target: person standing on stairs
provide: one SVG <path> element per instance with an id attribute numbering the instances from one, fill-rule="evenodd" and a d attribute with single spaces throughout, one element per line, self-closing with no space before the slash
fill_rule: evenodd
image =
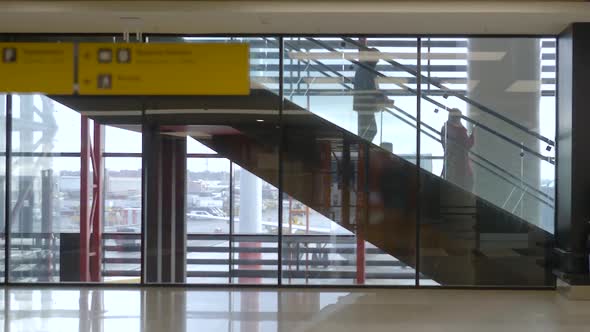
<path id="1" fill-rule="evenodd" d="M 473 190 L 474 180 L 473 171 L 469 156 L 469 150 L 473 147 L 475 138 L 473 132 L 469 135 L 467 130 L 461 122 L 462 114 L 459 109 L 454 108 L 449 111 L 448 118 L 441 130 L 441 141 L 444 151 L 444 163 L 442 177 L 470 192 Z"/>
<path id="2" fill-rule="evenodd" d="M 379 59 L 379 51 L 373 48 L 366 52 L 360 52 L 359 61 L 355 69 L 354 83 L 353 110 L 357 112 L 358 126 L 358 135 L 371 143 L 377 134 L 377 126 L 375 114 L 379 112 L 383 106 L 388 101 L 391 103 L 382 91 L 378 90 L 378 85 L 376 81 L 378 74 L 376 70 L 376 66 Z M 360 42 L 366 45 L 366 39 Z"/>

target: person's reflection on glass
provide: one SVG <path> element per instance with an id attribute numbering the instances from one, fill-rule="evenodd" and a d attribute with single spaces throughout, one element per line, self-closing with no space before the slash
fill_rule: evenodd
<path id="1" fill-rule="evenodd" d="M 359 52 L 359 62 L 356 66 L 355 70 L 354 83 L 353 108 L 358 114 L 358 135 L 368 141 L 372 142 L 377 133 L 377 126 L 375 117 L 375 113 L 380 112 L 380 106 L 383 102 L 384 96 L 377 88 L 376 79 L 378 75 L 376 69 L 379 56 L 379 51 L 373 48 L 366 52 Z M 361 44 L 366 44 L 366 40 L 361 39 Z"/>
<path id="2" fill-rule="evenodd" d="M 449 111 L 448 119 L 443 126 L 441 130 L 441 141 L 444 151 L 444 163 L 442 176 L 449 181 L 469 191 L 473 191 L 473 170 L 470 162 L 469 151 L 474 146 L 474 133 L 469 134 L 467 130 L 461 122 L 462 114 L 459 109 L 454 108 Z"/>

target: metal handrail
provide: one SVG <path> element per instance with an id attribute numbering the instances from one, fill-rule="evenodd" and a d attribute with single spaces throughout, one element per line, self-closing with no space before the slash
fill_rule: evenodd
<path id="1" fill-rule="evenodd" d="M 472 158 L 469 159 L 475 164 L 483 168 L 487 171 L 495 175 L 501 179 L 511 184 L 515 187 L 528 194 L 546 205 L 552 208 L 555 206 L 550 202 L 555 200 L 552 197 L 534 187 L 511 174 L 486 158 L 481 156 L 474 152 L 469 150 L 468 153 L 473 156 L 478 158 L 500 171 L 506 174 L 505 176 L 491 169 L 486 166 L 479 161 Z M 412 123 L 402 118 L 388 109 L 387 113 L 392 115 L 414 128 L 417 127 Z M 429 133 L 422 129 L 420 131 L 425 135 L 442 144 L 442 140 Z M 440 136 L 441 132 L 423 123 L 423 126 Z M 395 109 L 411 119 L 416 120 L 416 118 L 404 111 L 398 108 Z M 549 200 L 547 201 L 540 197 L 528 192 L 529 189 Z M 509 178 L 522 183 L 516 184 L 504 176 L 511 177 Z M 524 188 L 520 186 L 521 184 Z"/>
<path id="2" fill-rule="evenodd" d="M 487 171 L 495 175 L 501 179 L 525 192 L 542 203 L 552 208 L 555 206 L 550 202 L 555 200 L 552 197 L 541 191 L 535 188 L 531 185 L 522 181 L 487 159 L 478 155 L 474 152 L 468 151 L 470 155 L 478 158 L 505 174 L 505 175 L 500 174 L 492 169 L 488 167 L 481 162 L 472 158 L 469 159 L 475 164 L 481 167 Z M 390 114 L 414 128 L 417 128 L 414 124 L 398 115 L 388 110 L 387 113 Z M 440 143 L 443 141 L 422 129 L 420 130 L 423 134 Z M 429 129 L 436 133 L 440 136 L 440 132 L 429 126 L 424 125 Z M 403 114 L 415 120 L 415 118 L 399 109 Z M 544 197 L 544 199 L 527 191 L 531 190 L 537 194 Z M 516 181 L 522 182 L 519 185 L 507 178 L 511 178 Z"/>
<path id="3" fill-rule="evenodd" d="M 452 95 L 473 106 L 495 117 L 504 121 L 509 124 L 538 139 L 552 146 L 556 145 L 554 141 L 541 135 L 518 123 L 482 104 L 456 92 L 454 92 L 448 89 L 437 79 L 425 76 L 410 68 L 396 61 L 388 59 L 384 61 L 394 66 L 399 68 L 416 77 L 420 75 L 422 82 L 426 82 L 442 90 L 448 91 L 448 95 Z M 348 37 L 344 37 L 341 39 L 357 47 L 368 51 L 370 48 Z"/>
<path id="4" fill-rule="evenodd" d="M 306 77 L 300 77 L 295 84 L 295 85 L 299 85 L 305 78 Z M 291 99 L 295 93 L 296 90 L 294 88 L 289 95 L 289 99 Z M 307 63 L 306 68 L 303 70 L 307 70 L 311 64 L 309 63 Z"/>
<path id="5" fill-rule="evenodd" d="M 530 148 L 525 146 L 518 142 L 503 134 L 498 132 L 491 128 L 479 122 L 465 116 L 461 116 L 461 118 L 468 122 L 476 125 L 482 129 L 500 138 L 505 141 L 534 155 L 540 159 L 554 165 L 553 159 L 551 157 L 545 156 Z M 347 59 L 348 61 L 373 73 L 380 77 L 387 77 L 386 75 L 358 61 Z M 437 107 L 448 111 L 450 108 L 424 94 L 421 94 L 421 98 L 431 103 Z M 310 38 L 306 38 L 310 41 L 313 42 L 331 52 L 337 52 L 337 50 L 320 41 Z M 417 91 L 400 83 L 395 84 L 414 94 L 418 95 Z M 386 60 L 386 62 L 391 63 L 392 61 Z M 410 74 L 415 71 L 411 71 Z"/>
<path id="6" fill-rule="evenodd" d="M 477 165 L 483 168 L 507 182 L 518 187 L 523 191 L 527 188 L 533 191 L 551 201 L 554 199 L 550 196 L 527 183 L 523 183 L 526 188 L 523 188 L 517 185 L 505 177 L 484 165 L 480 162 L 471 158 L 472 161 Z M 308 61 L 304 60 L 299 60 L 312 67 L 311 61 L 316 65 L 326 68 L 345 81 L 351 84 L 353 83 L 352 79 L 346 77 L 339 72 L 335 72 L 330 68 L 318 60 L 312 60 Z M 494 163 L 472 151 L 469 151 L 470 155 L 474 156 L 489 164 L 493 167 L 497 169 L 516 180 L 521 181 L 511 174 Z M 393 109 L 416 121 L 416 118 L 396 106 L 392 106 Z M 554 207 L 551 203 L 546 201 L 540 197 L 536 196 L 531 193 L 528 194 L 543 203 L 551 207 Z M 388 110 L 388 113 L 396 117 L 402 121 L 415 128 L 417 127 L 411 123 L 401 118 L 392 112 Z M 421 125 L 440 135 L 439 131 L 429 126 L 429 125 L 421 121 Z M 421 128 L 422 133 L 439 142 L 442 141 L 422 129 Z M 348 90 L 354 89 L 342 81 L 342 83 L 338 83 Z M 297 49 L 286 42 L 283 43 L 292 50 Z M 323 71 L 319 71 L 327 77 L 335 77 L 328 75 Z"/>

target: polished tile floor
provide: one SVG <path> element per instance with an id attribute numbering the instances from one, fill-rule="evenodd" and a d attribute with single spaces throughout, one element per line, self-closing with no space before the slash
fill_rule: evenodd
<path id="1" fill-rule="evenodd" d="M 139 331 L 167 332 L 180 331 L 323 331 L 358 331 L 362 332 L 383 331 L 467 331 L 471 332 L 488 331 L 590 331 L 590 301 L 570 301 L 551 291 L 392 290 L 318 290 L 314 289 L 300 290 L 293 289 L 271 290 L 237 289 L 219 290 L 168 288 L 123 289 L 80 288 L 19 288 L 0 288 L 2 331 L 122 331 L 126 332 Z"/>

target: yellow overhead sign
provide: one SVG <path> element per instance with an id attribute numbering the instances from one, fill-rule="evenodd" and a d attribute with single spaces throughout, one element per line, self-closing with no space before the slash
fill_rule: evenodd
<path id="1" fill-rule="evenodd" d="M 0 43 L 0 92 L 20 92 L 24 93 L 35 92 L 50 94 L 72 94 L 74 86 L 74 64 L 73 45 L 66 43 Z"/>
<path id="2" fill-rule="evenodd" d="M 248 95 L 250 91 L 249 76 L 249 50 L 247 44 L 165 44 L 156 43 L 134 44 L 80 43 L 78 53 L 78 81 L 80 94 L 95 95 Z"/>

